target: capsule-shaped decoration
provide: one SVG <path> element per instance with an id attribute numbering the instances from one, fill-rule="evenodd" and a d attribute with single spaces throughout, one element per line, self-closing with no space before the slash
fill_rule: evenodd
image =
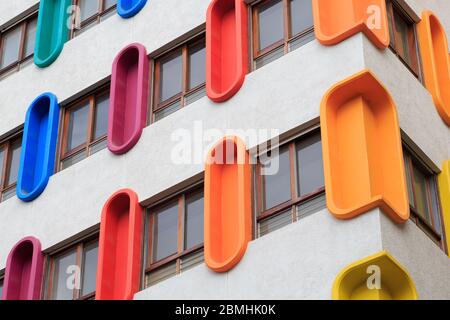
<path id="1" fill-rule="evenodd" d="M 446 230 L 445 234 L 447 242 L 445 243 L 450 244 L 450 160 L 448 160 L 443 163 L 443 167 L 441 172 L 438 177 L 439 192 L 440 196 L 442 213 L 444 227 L 442 228 Z M 450 252 L 448 252 L 448 253 L 450 257 Z"/>
<path id="2" fill-rule="evenodd" d="M 101 218 L 99 242 L 99 248 L 96 291 L 96 300 L 130 300 L 139 289 L 141 261 L 141 252 L 142 220 L 143 222 L 142 210 L 135 192 L 129 189 L 124 189 L 118 191 L 109 198 L 103 208 Z"/>
<path id="3" fill-rule="evenodd" d="M 26 237 L 17 243 L 8 255 L 5 275 L 5 279 L 3 291 L 3 300 L 39 300 L 43 274 L 43 264 L 44 260 L 39 240 L 33 237 Z"/>
<path id="4" fill-rule="evenodd" d="M 72 0 L 41 0 L 40 3 L 36 33 L 36 37 L 34 55 L 34 62 L 36 66 L 43 68 L 52 64 L 58 57 L 62 51 L 65 43 L 68 39 L 70 23 L 69 18 L 71 10 Z"/>
<path id="5" fill-rule="evenodd" d="M 439 114 L 445 123 L 450 127 L 450 62 L 448 42 L 445 29 L 435 14 L 430 11 L 424 11 L 422 15 L 422 19 L 417 28 L 418 32 L 425 84 L 426 87 L 432 95 L 434 103 Z"/>
<path id="6" fill-rule="evenodd" d="M 243 0 L 212 0 L 207 10 L 206 27 L 206 89 L 208 97 L 215 102 L 223 102 L 229 99 L 239 91 L 244 82 L 248 69 L 248 20 L 247 7 Z"/>
<path id="7" fill-rule="evenodd" d="M 334 45 L 362 31 L 372 42 L 378 48 L 383 49 L 389 46 L 390 39 L 386 5 L 385 0 L 341 0 L 337 1 L 331 0 L 313 0 L 313 5 L 314 25 L 316 37 L 321 44 L 328 45 Z"/>
<path id="8" fill-rule="evenodd" d="M 148 0 L 118 0 L 117 3 L 117 11 L 119 15 L 123 18 L 130 18 L 134 16 L 142 10 L 142 8 L 146 5 L 147 1 Z"/>
<path id="9" fill-rule="evenodd" d="M 36 98 L 31 104 L 27 112 L 25 121 L 17 185 L 16 191 L 18 198 L 26 202 L 36 199 L 44 190 L 48 182 L 50 177 L 54 172 L 56 152 L 56 146 L 58 134 L 59 116 L 59 106 L 56 96 L 51 93 L 44 93 Z"/>
<path id="10" fill-rule="evenodd" d="M 341 219 L 349 219 L 378 207 L 397 223 L 403 223 L 409 219 L 409 205 L 406 182 L 400 131 L 396 107 L 392 98 L 387 90 L 369 70 L 364 70 L 334 85 L 325 95 L 322 101 L 320 114 L 325 183 L 327 206 L 332 214 Z"/>
<path id="11" fill-rule="evenodd" d="M 238 137 L 230 136 L 222 139 L 209 152 L 206 161 L 204 191 L 205 198 L 204 217 L 204 252 L 206 265 L 215 272 L 226 272 L 235 266 L 244 255 L 251 237 L 252 223 L 251 200 L 251 168 L 249 160 L 249 155 L 244 142 Z"/>
<path id="12" fill-rule="evenodd" d="M 333 300 L 417 300 L 418 296 L 414 282 L 406 269 L 390 254 L 386 251 L 382 251 L 378 253 L 355 262 L 347 266 L 339 273 L 334 282 L 332 290 L 332 296 Z"/>
<path id="13" fill-rule="evenodd" d="M 130 150 L 139 140 L 146 123 L 148 105 L 149 77 L 149 61 L 145 47 L 143 45 L 135 43 L 126 47 L 118 54 L 113 63 L 110 94 L 110 101 L 108 127 L 108 149 L 115 154 L 123 154 Z"/>

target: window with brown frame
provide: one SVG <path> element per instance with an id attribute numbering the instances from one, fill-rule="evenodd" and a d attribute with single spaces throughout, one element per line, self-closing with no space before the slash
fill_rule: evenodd
<path id="1" fill-rule="evenodd" d="M 277 59 L 287 53 L 315 39 L 312 6 L 312 0 L 264 0 L 256 2 L 252 7 L 253 51 L 254 69 L 257 69 Z"/>
<path id="2" fill-rule="evenodd" d="M 87 30 L 93 26 L 103 21 L 107 18 L 115 14 L 115 10 L 117 5 L 117 0 L 73 0 L 73 6 L 78 9 L 75 13 L 75 21 L 74 26 L 71 31 L 70 36 L 71 38 L 75 37 L 80 34 Z"/>
<path id="3" fill-rule="evenodd" d="M 273 150 L 259 156 L 256 168 L 256 188 L 257 202 L 256 206 L 258 227 L 256 231 L 258 237 L 262 236 L 319 211 L 326 207 L 325 198 L 321 138 L 319 132 L 313 132 L 283 145 L 277 150 Z"/>
<path id="4" fill-rule="evenodd" d="M 103 149 L 107 146 L 107 132 L 109 104 L 109 87 L 104 87 L 89 95 L 72 103 L 63 109 L 62 137 L 60 147 L 60 153 L 59 170 L 62 170 L 70 166 Z"/>
<path id="5" fill-rule="evenodd" d="M 0 32 L 0 79 L 18 70 L 29 62 L 31 62 L 34 52 L 36 28 L 37 24 L 37 13 L 33 13 L 26 18 L 6 29 Z"/>
<path id="6" fill-rule="evenodd" d="M 206 95 L 205 86 L 206 71 L 205 44 L 205 36 L 202 34 L 155 59 L 153 110 L 151 122 L 157 121 L 163 118 L 185 106 L 196 101 Z"/>
<path id="7" fill-rule="evenodd" d="M 16 188 L 18 172 L 22 143 L 22 130 L 0 142 L 0 202 L 4 201 L 10 198 L 16 194 Z"/>
<path id="8" fill-rule="evenodd" d="M 441 209 L 436 178 L 432 171 L 428 169 L 410 152 L 404 148 L 404 155 L 405 169 L 409 199 L 411 216 L 411 220 L 421 229 L 436 243 L 445 251 L 444 231 L 442 225 Z"/>
<path id="9" fill-rule="evenodd" d="M 387 7 L 389 27 L 390 37 L 390 48 L 417 78 L 422 82 L 419 53 L 418 49 L 416 31 L 414 22 L 395 1 L 387 0 Z"/>
<path id="10" fill-rule="evenodd" d="M 145 275 L 145 287 L 149 287 L 180 273 L 185 271 L 203 262 L 203 183 L 202 185 L 181 193 L 160 204 L 149 208 L 147 218 L 147 261 Z"/>
<path id="11" fill-rule="evenodd" d="M 47 272 L 45 294 L 45 298 L 49 300 L 93 300 L 95 297 L 98 250 L 98 234 L 97 236 L 72 245 L 48 257 Z"/>
<path id="12" fill-rule="evenodd" d="M 1 271 L 0 274 L 0 299 L 1 301 L 3 291 L 4 281 L 4 271 Z"/>

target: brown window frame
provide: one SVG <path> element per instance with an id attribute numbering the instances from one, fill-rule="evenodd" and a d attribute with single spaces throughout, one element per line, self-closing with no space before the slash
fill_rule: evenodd
<path id="1" fill-rule="evenodd" d="M 0 271 L 0 286 L 2 287 L 2 291 L 0 293 L 0 300 L 2 297 L 2 293 L 4 289 L 4 281 L 5 271 L 4 269 Z"/>
<path id="2" fill-rule="evenodd" d="M 297 211 L 296 208 L 303 203 L 325 194 L 325 186 L 321 187 L 314 191 L 305 195 L 300 196 L 298 191 L 299 175 L 296 156 L 296 145 L 301 141 L 311 136 L 318 135 L 320 136 L 320 130 L 317 128 L 303 134 L 296 138 L 281 144 L 280 143 L 279 149 L 287 147 L 289 151 L 290 188 L 291 199 L 274 207 L 268 209 L 264 209 L 264 178 L 262 174 L 262 165 L 259 160 L 259 155 L 255 166 L 256 184 L 256 220 L 257 224 L 255 232 L 257 237 L 260 237 L 258 229 L 259 225 L 262 221 L 270 219 L 290 209 L 291 213 L 291 223 L 298 221 Z"/>
<path id="3" fill-rule="evenodd" d="M 438 185 L 436 179 L 436 175 L 422 164 L 414 154 L 413 152 L 404 147 L 404 161 L 408 162 L 408 166 L 405 166 L 405 170 L 409 169 L 408 173 L 411 181 L 407 181 L 407 186 L 411 186 L 412 194 L 410 195 L 413 199 L 415 205 L 410 205 L 410 220 L 416 224 L 423 232 L 445 252 L 448 244 L 445 243 L 445 231 L 440 197 L 438 193 L 434 195 L 437 201 L 438 210 L 437 214 L 440 216 L 441 230 L 442 234 L 440 236 L 435 225 L 433 207 L 431 202 L 432 194 L 432 190 L 430 183 L 434 183 L 434 189 L 438 192 Z M 427 196 L 427 205 L 431 220 L 430 222 L 423 218 L 416 209 L 417 205 L 417 198 L 413 182 L 414 178 L 413 168 L 415 168 L 421 172 L 426 178 L 426 185 L 425 185 Z M 408 175 L 406 175 L 405 179 L 408 179 Z"/>
<path id="4" fill-rule="evenodd" d="M 21 35 L 19 47 L 19 55 L 17 60 L 7 66 L 3 67 L 0 71 L 0 79 L 7 74 L 13 70 L 17 71 L 27 62 L 31 60 L 34 55 L 34 48 L 32 54 L 25 56 L 25 47 L 27 39 L 26 39 L 28 24 L 32 21 L 36 19 L 36 23 L 38 16 L 37 10 L 29 15 L 25 18 L 19 21 L 6 29 L 0 32 L 0 60 L 3 52 L 4 41 L 3 43 L 3 35 L 17 28 L 21 28 Z"/>
<path id="5" fill-rule="evenodd" d="M 143 287 L 150 287 L 146 282 L 148 274 L 170 264 L 176 262 L 176 274 L 180 274 L 182 272 L 181 263 L 183 259 L 192 254 L 202 252 L 204 249 L 204 244 L 197 245 L 191 248 L 184 249 L 184 245 L 186 220 L 185 211 L 186 204 L 185 200 L 187 195 L 193 195 L 198 193 L 202 193 L 204 197 L 203 181 L 191 186 L 176 194 L 165 198 L 155 205 L 152 205 L 146 208 L 146 218 L 147 222 L 146 235 L 146 256 Z M 166 206 L 166 205 L 177 202 L 178 209 L 177 242 L 177 253 L 176 253 L 157 261 L 153 261 L 153 255 L 152 255 L 154 231 L 153 232 L 154 217 L 158 210 Z"/>
<path id="6" fill-rule="evenodd" d="M 262 50 L 259 49 L 259 22 L 258 9 L 263 5 L 272 1 L 278 1 L 276 0 L 262 0 L 258 1 L 254 1 L 250 6 L 252 21 L 252 44 L 253 48 L 252 53 L 253 54 L 252 63 L 253 70 L 257 70 L 256 61 L 261 58 L 268 55 L 283 47 L 283 56 L 291 51 L 290 46 L 293 42 L 312 35 L 315 39 L 314 29 L 314 25 L 309 28 L 294 35 L 292 35 L 292 20 L 290 0 L 281 0 L 283 3 L 283 15 L 284 35 L 284 39 L 277 42 Z"/>
<path id="7" fill-rule="evenodd" d="M 107 140 L 107 133 L 96 139 L 94 138 L 95 122 L 95 109 L 97 106 L 97 98 L 103 96 L 109 96 L 110 85 L 109 83 L 101 87 L 62 108 L 62 124 L 59 136 L 60 136 L 60 140 L 58 156 L 57 172 L 64 170 L 63 166 L 63 162 L 68 159 L 82 152 L 85 152 L 84 160 L 93 154 L 90 151 L 93 146 Z M 87 129 L 86 142 L 68 151 L 66 151 L 68 140 L 68 132 L 70 117 L 72 110 L 87 104 L 85 103 L 89 101 L 89 111 Z"/>
<path id="8" fill-rule="evenodd" d="M 43 298 L 47 300 L 52 300 L 53 292 L 53 285 L 54 279 L 57 279 L 58 274 L 54 271 L 55 265 L 55 260 L 65 254 L 69 252 L 76 252 L 76 264 L 80 269 L 80 281 L 82 287 L 83 273 L 84 271 L 82 267 L 83 266 L 84 248 L 99 242 L 99 236 L 98 231 L 93 235 L 89 236 L 81 240 L 72 243 L 55 252 L 48 254 L 46 258 L 46 265 L 45 290 L 43 290 Z M 73 289 L 73 300 L 93 300 L 95 297 L 96 291 L 90 293 L 80 297 L 82 288 L 78 289 Z"/>
<path id="9" fill-rule="evenodd" d="M 408 27 L 408 38 L 413 39 L 413 43 L 408 43 L 408 49 L 409 51 L 413 45 L 414 47 L 415 58 L 417 66 L 410 65 L 399 52 L 401 50 L 397 47 L 397 43 L 401 42 L 398 38 L 400 32 L 396 32 L 396 29 L 391 29 L 394 34 L 393 40 L 391 34 L 391 40 L 389 44 L 389 47 L 391 50 L 399 59 L 420 82 L 423 82 L 423 76 L 422 72 L 421 59 L 419 50 L 418 39 L 416 28 L 416 24 L 413 20 L 398 3 L 396 0 L 386 0 L 387 11 L 388 11 L 389 28 L 396 28 L 395 18 L 397 17 L 403 20 Z M 412 54 L 411 52 L 408 53 Z"/>
<path id="10" fill-rule="evenodd" d="M 150 123 L 156 122 L 156 113 L 157 113 L 173 105 L 178 101 L 181 109 L 189 105 L 185 102 L 187 97 L 206 89 L 206 75 L 205 78 L 205 82 L 190 89 L 188 88 L 189 82 L 189 49 L 201 46 L 206 47 L 206 35 L 204 30 L 193 37 L 174 47 L 162 54 L 152 59 L 154 67 L 153 79 L 152 112 L 150 112 Z M 167 99 L 164 101 L 160 101 L 160 69 L 161 61 L 166 59 L 172 56 L 176 56 L 180 54 L 181 51 L 182 67 L 182 91 L 176 95 Z"/>
<path id="11" fill-rule="evenodd" d="M 105 16 L 113 12 L 117 8 L 117 4 L 116 4 L 109 8 L 105 8 L 105 4 L 106 0 L 97 0 L 99 5 L 98 4 L 98 9 L 96 14 L 95 14 L 83 21 L 81 21 L 81 17 L 76 16 L 74 21 L 78 21 L 80 18 L 80 25 L 78 26 L 73 25 L 70 31 L 69 39 L 73 39 L 78 35 L 77 32 L 82 31 L 86 26 L 99 24 Z M 79 7 L 80 0 L 71 0 L 74 7 Z M 91 0 L 89 1 L 95 1 Z"/>
<path id="12" fill-rule="evenodd" d="M 3 200 L 3 194 L 10 191 L 15 190 L 17 185 L 17 181 L 10 185 L 6 185 L 7 181 L 9 178 L 11 168 L 11 146 L 20 140 L 20 146 L 22 143 L 23 128 L 1 141 L 0 142 L 0 150 L 5 150 L 5 155 L 2 163 L 0 163 L 2 167 L 2 174 L 0 177 L 0 203 L 12 197 L 9 197 Z"/>

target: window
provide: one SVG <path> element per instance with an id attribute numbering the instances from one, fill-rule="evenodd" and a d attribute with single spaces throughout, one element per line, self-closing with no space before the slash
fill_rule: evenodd
<path id="1" fill-rule="evenodd" d="M 257 69 L 291 51 L 309 42 L 315 38 L 312 8 L 312 0 L 264 0 L 256 3 L 252 8 L 253 32 L 253 46 L 254 68 Z"/>
<path id="2" fill-rule="evenodd" d="M 73 5 L 77 7 L 78 9 L 76 13 L 76 20 L 77 22 L 71 33 L 71 38 L 72 38 L 80 34 L 109 17 L 114 15 L 117 3 L 117 0 L 73 0 Z"/>
<path id="3" fill-rule="evenodd" d="M 411 215 L 411 220 L 417 224 L 426 234 L 445 251 L 443 236 L 441 213 L 440 203 L 439 198 L 436 179 L 435 175 L 423 165 L 408 151 L 404 149 L 404 154 L 405 168 Z"/>
<path id="4" fill-rule="evenodd" d="M 60 149 L 60 171 L 103 149 L 107 146 L 107 139 L 106 139 L 108 123 L 109 99 L 109 87 L 96 91 L 99 92 L 87 96 L 64 108 L 62 137 Z"/>
<path id="5" fill-rule="evenodd" d="M 155 59 L 154 92 L 153 115 L 152 122 L 157 121 L 163 118 L 185 106 L 205 96 L 205 80 L 206 74 L 205 41 L 204 34 L 200 37 L 188 42 L 177 48 Z"/>
<path id="6" fill-rule="evenodd" d="M 17 23 L 0 33 L 0 77 L 5 76 L 17 70 L 27 62 L 30 61 L 34 53 L 35 37 L 37 22 L 37 14 L 35 13 L 29 17 Z"/>
<path id="7" fill-rule="evenodd" d="M 145 281 L 145 287 L 148 287 L 189 269 L 203 262 L 203 190 L 201 186 L 190 191 L 184 192 L 159 205 L 148 209 L 148 226 L 147 263 Z"/>
<path id="8" fill-rule="evenodd" d="M 2 298 L 3 291 L 4 281 L 4 272 L 0 272 L 0 301 Z"/>
<path id="9" fill-rule="evenodd" d="M 321 139 L 319 133 L 313 133 L 281 146 L 277 154 L 273 150 L 259 156 L 256 168 L 257 219 L 258 225 L 257 236 L 262 236 L 325 208 L 324 183 Z"/>
<path id="10" fill-rule="evenodd" d="M 419 62 L 419 56 L 415 26 L 414 22 L 408 16 L 395 1 L 387 0 L 387 6 L 389 29 L 391 42 L 390 43 L 390 47 L 393 51 L 418 79 L 422 80 Z"/>
<path id="11" fill-rule="evenodd" d="M 47 273 L 48 274 L 46 286 L 46 298 L 52 300 L 91 300 L 95 299 L 96 282 L 98 247 L 98 238 L 81 242 L 66 249 L 50 256 Z"/>
<path id="12" fill-rule="evenodd" d="M 0 202 L 4 201 L 10 198 L 16 194 L 16 188 L 20 158 L 22 142 L 22 132 L 19 132 L 0 143 Z"/>

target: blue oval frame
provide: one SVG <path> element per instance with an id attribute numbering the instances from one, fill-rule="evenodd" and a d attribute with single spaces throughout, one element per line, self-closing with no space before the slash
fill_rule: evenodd
<path id="1" fill-rule="evenodd" d="M 59 120 L 59 105 L 55 95 L 47 92 L 40 95 L 33 101 L 27 111 L 22 142 L 20 161 L 16 191 L 18 198 L 25 202 L 29 202 L 35 199 L 43 192 L 47 185 L 50 176 L 53 175 L 56 155 L 56 146 L 58 134 Z"/>
<path id="2" fill-rule="evenodd" d="M 121 17 L 126 19 L 134 16 L 146 5 L 147 1 L 148 0 L 118 0 L 117 5 L 117 12 Z M 124 3 L 131 2 L 131 5 L 129 9 L 124 9 Z"/>

